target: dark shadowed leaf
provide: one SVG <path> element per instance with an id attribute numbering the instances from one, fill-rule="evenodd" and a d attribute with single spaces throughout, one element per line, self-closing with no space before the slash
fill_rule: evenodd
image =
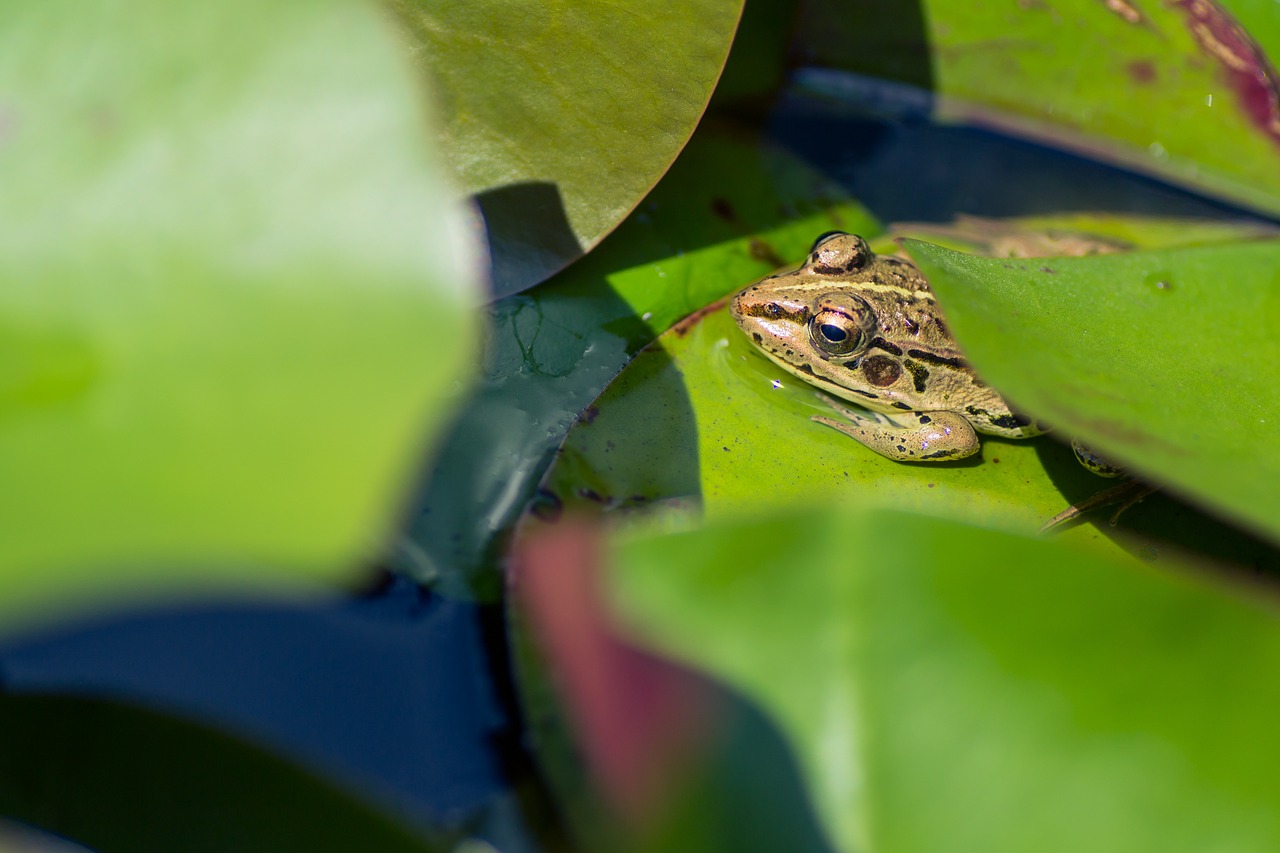
<path id="1" fill-rule="evenodd" d="M 412 853 L 451 849 L 453 839 L 441 831 L 433 839 L 412 831 L 363 801 L 292 764 L 237 739 L 196 724 L 121 703 L 60 695 L 7 695 L 0 699 L 0 813 L 72 838 L 102 853 L 143 853 L 245 851 L 373 850 Z"/>

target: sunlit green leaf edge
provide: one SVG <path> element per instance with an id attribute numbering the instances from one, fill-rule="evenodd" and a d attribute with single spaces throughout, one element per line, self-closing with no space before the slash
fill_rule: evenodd
<path id="1" fill-rule="evenodd" d="M 1280 475 L 1280 394 L 1272 368 L 1280 358 L 1280 342 L 1264 330 L 1280 327 L 1280 241 L 1262 241 L 1083 258 L 1019 261 L 977 258 L 916 241 L 903 243 L 934 286 L 956 337 L 982 376 L 1030 413 L 1081 439 L 1159 484 L 1164 484 L 1275 539 L 1280 537 L 1280 505 L 1274 485 Z"/>

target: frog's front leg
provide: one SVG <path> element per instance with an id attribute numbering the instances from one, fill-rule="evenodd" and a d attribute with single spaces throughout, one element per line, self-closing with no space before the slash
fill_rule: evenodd
<path id="1" fill-rule="evenodd" d="M 822 416 L 813 416 L 812 420 L 835 428 L 884 456 L 897 461 L 916 462 L 937 462 L 965 458 L 978 452 L 980 441 L 971 423 L 962 416 L 951 412 L 923 412 L 905 411 L 900 414 L 873 413 L 845 408 L 824 394 L 819 396 L 848 421 L 844 421 Z"/>

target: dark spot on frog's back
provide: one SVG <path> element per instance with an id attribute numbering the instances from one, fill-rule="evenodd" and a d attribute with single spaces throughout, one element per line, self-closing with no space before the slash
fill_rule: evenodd
<path id="1" fill-rule="evenodd" d="M 863 359 L 862 368 L 864 375 L 869 383 L 878 387 L 882 387 L 890 385 L 897 381 L 901 374 L 901 366 L 898 361 L 888 356 L 877 355 Z"/>
<path id="2" fill-rule="evenodd" d="M 922 393 L 926 390 L 929 373 L 926 368 L 914 361 L 907 359 L 903 364 L 912 375 L 914 388 L 918 393 Z"/>
<path id="3" fill-rule="evenodd" d="M 961 359 L 957 357 L 944 357 L 924 350 L 914 349 L 908 349 L 907 355 L 920 361 L 935 365 L 946 366 L 962 369 L 967 367 L 966 363 Z"/>
<path id="4" fill-rule="evenodd" d="M 814 375 L 814 372 L 811 366 L 807 363 L 806 363 L 799 366 L 800 371 L 809 375 Z"/>
<path id="5" fill-rule="evenodd" d="M 996 417 L 991 417 L 990 422 L 995 426 L 1006 429 L 1013 429 L 1029 425 L 1032 421 L 1024 416 L 1012 414 L 1007 414 Z"/>
<path id="6" fill-rule="evenodd" d="M 754 341 L 758 344 L 763 344 L 763 339 L 760 333 L 753 333 L 753 337 Z"/>
<path id="7" fill-rule="evenodd" d="M 894 355 L 901 356 L 902 352 L 901 348 L 893 344 L 886 341 L 881 337 L 875 337 L 868 346 L 869 349 L 879 348 L 888 352 Z"/>

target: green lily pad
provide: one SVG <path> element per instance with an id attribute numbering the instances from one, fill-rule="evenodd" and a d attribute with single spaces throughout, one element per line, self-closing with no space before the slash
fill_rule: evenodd
<path id="1" fill-rule="evenodd" d="M 813 169 L 737 126 L 706 122 L 658 187 L 611 237 L 582 261 L 534 290 L 504 299 L 493 305 L 486 355 L 487 371 L 449 436 L 408 533 L 423 559 L 403 568 L 420 579 L 443 580 L 439 588 L 453 594 L 494 598 L 501 588 L 500 563 L 507 533 L 525 508 L 569 428 L 634 355 L 670 324 L 718 299 L 741 282 L 763 276 L 807 250 L 816 234 L 835 228 L 879 232 L 879 223 Z"/>
<path id="2" fill-rule="evenodd" d="M 1030 413 L 1081 439 L 1139 474 L 1277 540 L 1280 535 L 1280 393 L 1273 366 L 1280 362 L 1280 341 L 1269 331 L 1280 327 L 1280 240 L 1259 241 L 1082 258 L 1023 260 L 979 258 L 911 240 L 904 243 L 936 289 L 952 329 L 981 375 Z"/>
<path id="3" fill-rule="evenodd" d="M 1273 722 L 1280 700 L 1272 674 L 1280 664 L 1280 628 L 1271 591 L 1231 590 L 1182 570 L 1159 572 L 1070 547 L 1065 540 L 1035 540 L 905 512 L 812 506 L 802 510 L 721 520 L 693 533 L 627 536 L 614 549 L 608 596 L 631 636 L 648 648 L 700 668 L 748 695 L 782 728 L 803 769 L 807 787 L 833 841 L 843 850 L 1127 851 L 1264 850 L 1280 846 L 1280 797 L 1271 781 L 1280 752 Z"/>
<path id="4" fill-rule="evenodd" d="M 542 281 L 590 249 L 618 225 L 654 185 L 693 133 L 724 65 L 742 8 L 742 0 L 702 0 L 661 7 L 634 0 L 599 2 L 502 2 L 437 4 L 411 0 L 394 0 L 392 4 L 432 79 L 444 119 L 439 135 L 461 187 L 475 196 L 488 227 L 494 292 L 500 298 Z"/>
<path id="5" fill-rule="evenodd" d="M 571 510 L 649 511 L 655 506 L 677 518 L 732 516 L 764 506 L 841 503 L 908 510 L 1028 533 L 1074 502 L 1085 500 L 1111 484 L 1085 471 L 1065 444 L 1051 437 L 1020 441 L 984 437 L 979 456 L 955 463 L 909 465 L 889 460 L 809 418 L 832 413 L 816 390 L 768 362 L 749 344 L 722 306 L 679 325 L 637 356 L 571 430 L 542 486 L 549 503 Z M 1238 564 L 1280 569 L 1280 555 L 1270 546 L 1160 494 L 1125 512 L 1116 528 L 1107 527 L 1105 514 L 1058 534 L 1118 559 L 1123 554 L 1156 563 L 1190 550 Z M 1153 243 L 1177 234 L 1222 238 L 1229 230 L 1180 232 L 1167 222 L 1129 221 L 1129 234 Z M 1006 356 L 1017 359 L 1027 374 L 1039 375 L 1038 363 L 1011 345 Z M 1012 233 L 1014 225 L 989 223 L 987 235 Z M 1010 260 L 992 260 L 995 265 L 1022 263 Z"/>
<path id="6" fill-rule="evenodd" d="M 812 87 L 884 98 L 877 84 L 831 76 L 829 69 L 900 81 L 931 91 L 930 110 L 938 119 L 993 126 L 1081 151 L 1264 210 L 1280 212 L 1280 93 L 1273 61 L 1280 49 L 1280 23 L 1269 0 L 1146 2 L 1079 0 L 972 5 L 935 0 L 908 3 L 874 0 L 851 9 L 843 2 L 816 0 L 805 5 L 795 39 L 807 60 L 822 71 L 801 76 Z"/>
<path id="7" fill-rule="evenodd" d="M 444 421 L 470 373 L 477 277 L 469 242 L 421 138 L 420 99 L 381 12 L 358 0 L 239 2 L 194 6 L 143 0 L 95 3 L 10 3 L 0 41 L 5 190 L 0 203 L 0 466 L 6 474 L 0 505 L 0 592 L 7 627 L 24 607 L 100 603 L 106 592 L 346 580 L 380 550 L 417 455 Z"/>

